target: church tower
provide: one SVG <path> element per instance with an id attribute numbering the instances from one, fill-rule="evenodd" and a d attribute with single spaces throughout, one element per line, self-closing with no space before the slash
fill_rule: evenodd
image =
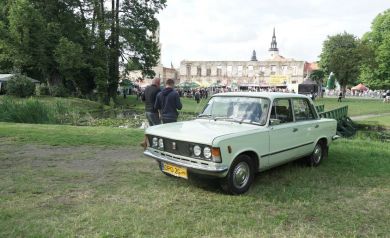
<path id="1" fill-rule="evenodd" d="M 256 52 L 254 49 L 252 53 L 251 61 L 257 61 Z"/>
<path id="2" fill-rule="evenodd" d="M 279 55 L 279 51 L 277 47 L 276 37 L 275 34 L 275 27 L 273 30 L 273 34 L 271 43 L 271 47 L 269 49 L 270 54 L 271 58 L 275 57 L 275 56 Z"/>

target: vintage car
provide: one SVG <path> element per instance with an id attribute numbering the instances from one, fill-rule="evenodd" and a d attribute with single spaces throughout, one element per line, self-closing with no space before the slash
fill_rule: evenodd
<path id="1" fill-rule="evenodd" d="M 232 194 L 246 193 L 253 181 L 256 173 L 288 162 L 300 158 L 305 158 L 311 166 L 317 166 L 328 155 L 328 148 L 332 141 L 337 138 L 336 132 L 337 120 L 320 118 L 310 98 L 304 95 L 284 93 L 235 92 L 215 94 L 208 102 L 203 111 L 195 120 L 166 124 L 150 127 L 146 131 L 148 146 L 144 152 L 145 155 L 158 161 L 161 170 L 164 174 L 185 178 L 190 174 L 208 175 L 220 178 L 223 189 Z"/>

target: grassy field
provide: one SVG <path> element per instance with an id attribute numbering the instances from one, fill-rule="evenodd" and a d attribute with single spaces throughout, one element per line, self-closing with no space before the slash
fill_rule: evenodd
<path id="1" fill-rule="evenodd" d="M 337 98 L 319 98 L 315 100 L 315 104 L 320 105 L 325 105 L 325 110 L 329 110 L 337 108 L 343 106 L 348 105 L 348 116 L 354 116 L 371 114 L 390 113 L 390 103 L 384 103 L 380 100 L 376 99 L 369 99 L 349 98 L 343 99 L 341 103 L 337 102 Z"/>
<path id="2" fill-rule="evenodd" d="M 165 176 L 159 171 L 155 162 L 143 156 L 140 148 L 126 146 L 136 144 L 142 136 L 142 131 L 125 129 L 30 125 L 24 124 L 0 123 L 0 237 L 66 237 L 70 236 L 105 237 L 332 237 L 387 237 L 390 224 L 390 144 L 371 140 L 359 139 L 339 139 L 331 146 L 329 158 L 316 168 L 310 168 L 298 163 L 293 163 L 259 174 L 249 192 L 242 196 L 230 196 L 223 193 L 216 182 L 192 179 L 188 181 Z"/>
<path id="3" fill-rule="evenodd" d="M 367 124 L 376 125 L 380 125 L 387 128 L 388 129 L 390 129 L 390 114 L 389 116 L 385 116 L 373 117 L 365 119 L 362 120 L 363 123 Z"/>
<path id="4" fill-rule="evenodd" d="M 102 127 L 87 127 L 85 126 L 81 127 L 62 125 L 51 125 L 29 124 L 4 123 L 0 121 L 0 137 L 6 137 L 18 142 L 30 142 L 51 145 L 71 145 L 75 146 L 80 145 L 118 146 L 134 146 L 139 144 L 142 140 L 144 131 L 139 129 L 118 128 Z"/>

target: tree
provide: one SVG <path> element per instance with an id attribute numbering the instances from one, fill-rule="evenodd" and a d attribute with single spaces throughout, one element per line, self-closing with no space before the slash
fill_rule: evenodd
<path id="1" fill-rule="evenodd" d="M 14 69 L 31 77 L 47 83 L 51 87 L 62 86 L 74 94 L 80 95 L 86 95 L 96 90 L 101 101 L 107 103 L 116 96 L 119 78 L 119 69 L 122 64 L 130 63 L 143 71 L 144 75 L 153 76 L 152 67 L 157 65 L 160 52 L 156 34 L 159 25 L 156 14 L 165 7 L 166 0 L 64 0 L 60 1 L 38 0 L 0 0 L 0 71 L 10 71 Z"/>
<path id="2" fill-rule="evenodd" d="M 322 91 L 323 85 L 323 80 L 325 76 L 325 74 L 323 70 L 319 69 L 317 70 L 313 70 L 310 75 L 309 78 L 314 81 L 316 82 L 318 82 L 316 83 L 320 85 L 320 96 L 323 97 L 323 89 Z"/>
<path id="3" fill-rule="evenodd" d="M 361 81 L 365 83 L 369 87 L 375 89 L 386 89 L 390 88 L 390 8 L 382 13 L 377 16 L 372 23 L 371 27 L 371 31 L 365 34 L 362 39 L 365 53 L 366 57 L 363 58 L 367 60 L 365 60 L 361 68 L 361 73 L 360 77 Z"/>
<path id="4" fill-rule="evenodd" d="M 344 32 L 343 34 L 339 34 L 332 36 L 328 36 L 327 40 L 324 41 L 323 46 L 322 52 L 320 56 L 320 65 L 324 72 L 329 75 L 331 71 L 333 72 L 342 89 L 345 95 L 346 87 L 348 85 L 354 85 L 359 75 L 359 68 L 361 60 L 361 55 L 359 50 L 359 46 L 360 42 L 354 35 Z"/>

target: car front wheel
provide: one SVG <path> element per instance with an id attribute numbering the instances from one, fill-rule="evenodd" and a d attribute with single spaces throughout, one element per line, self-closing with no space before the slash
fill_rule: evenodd
<path id="1" fill-rule="evenodd" d="M 327 153 L 327 148 L 325 144 L 321 141 L 317 143 L 312 153 L 308 159 L 308 164 L 311 166 L 318 166 L 325 157 L 326 159 Z"/>
<path id="2" fill-rule="evenodd" d="M 231 166 L 227 175 L 221 182 L 222 188 L 227 192 L 231 194 L 240 194 L 244 193 L 248 190 L 254 179 L 254 167 L 252 159 L 246 155 L 239 155 L 234 161 Z"/>

